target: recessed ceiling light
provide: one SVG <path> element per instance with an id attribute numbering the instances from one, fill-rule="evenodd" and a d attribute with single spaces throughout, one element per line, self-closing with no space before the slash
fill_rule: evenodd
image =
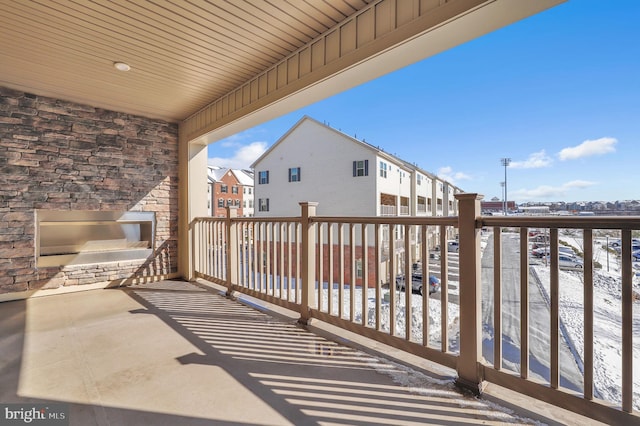
<path id="1" fill-rule="evenodd" d="M 113 64 L 116 69 L 120 71 L 128 71 L 132 68 L 127 64 L 122 62 L 114 62 L 114 64 Z"/>

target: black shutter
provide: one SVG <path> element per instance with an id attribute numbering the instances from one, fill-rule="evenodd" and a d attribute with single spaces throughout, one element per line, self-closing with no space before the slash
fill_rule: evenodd
<path id="1" fill-rule="evenodd" d="M 365 168 L 364 172 L 364 176 L 368 176 L 368 160 L 365 160 L 364 163 L 364 168 Z"/>
<path id="2" fill-rule="evenodd" d="M 356 177 L 357 175 L 357 161 L 353 161 L 353 177 Z"/>
<path id="3" fill-rule="evenodd" d="M 266 171 L 266 182 L 268 185 L 269 181 L 269 171 Z"/>
<path id="4" fill-rule="evenodd" d="M 301 181 L 301 168 L 298 168 L 298 181 Z"/>
<path id="5" fill-rule="evenodd" d="M 291 182 L 292 169 L 290 168 L 289 167 L 288 174 L 288 181 Z"/>

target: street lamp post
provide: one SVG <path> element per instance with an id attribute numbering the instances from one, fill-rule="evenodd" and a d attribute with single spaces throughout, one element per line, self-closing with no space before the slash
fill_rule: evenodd
<path id="1" fill-rule="evenodd" d="M 506 205 L 505 186 L 505 181 L 501 181 L 503 182 L 500 182 L 501 190 L 502 201 L 503 211 L 504 213 L 506 210 Z"/>
<path id="2" fill-rule="evenodd" d="M 507 168 L 511 162 L 511 158 L 501 158 L 501 163 L 503 167 L 504 165 L 504 214 L 506 217 L 507 211 L 507 205 L 508 201 L 507 190 Z"/>

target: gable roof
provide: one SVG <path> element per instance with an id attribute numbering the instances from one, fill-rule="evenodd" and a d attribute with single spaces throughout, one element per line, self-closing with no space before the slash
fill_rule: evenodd
<path id="1" fill-rule="evenodd" d="M 232 169 L 232 171 L 236 177 L 236 178 L 240 184 L 240 185 L 247 186 L 253 186 L 254 184 L 254 175 L 250 171 L 237 169 Z"/>
<path id="2" fill-rule="evenodd" d="M 245 186 L 254 186 L 253 175 L 252 171 L 238 169 L 234 169 L 215 166 L 208 166 L 208 177 L 210 182 L 219 182 L 228 172 L 232 173 L 240 185 Z"/>
<path id="3" fill-rule="evenodd" d="M 213 181 L 220 181 L 229 170 L 228 168 L 217 167 L 213 167 L 209 166 L 208 169 L 208 174 L 209 178 Z"/>

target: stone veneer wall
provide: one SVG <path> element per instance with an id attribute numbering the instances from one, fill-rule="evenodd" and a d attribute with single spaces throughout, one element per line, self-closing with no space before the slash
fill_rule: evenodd
<path id="1" fill-rule="evenodd" d="M 0 87 L 0 293 L 16 292 L 86 284 L 117 284 L 140 281 L 146 277 L 177 275 L 178 147 L 178 125 L 174 124 L 25 93 Z M 67 267 L 35 268 L 34 209 L 64 210 L 155 211 L 157 224 L 154 257 L 144 260 Z"/>

